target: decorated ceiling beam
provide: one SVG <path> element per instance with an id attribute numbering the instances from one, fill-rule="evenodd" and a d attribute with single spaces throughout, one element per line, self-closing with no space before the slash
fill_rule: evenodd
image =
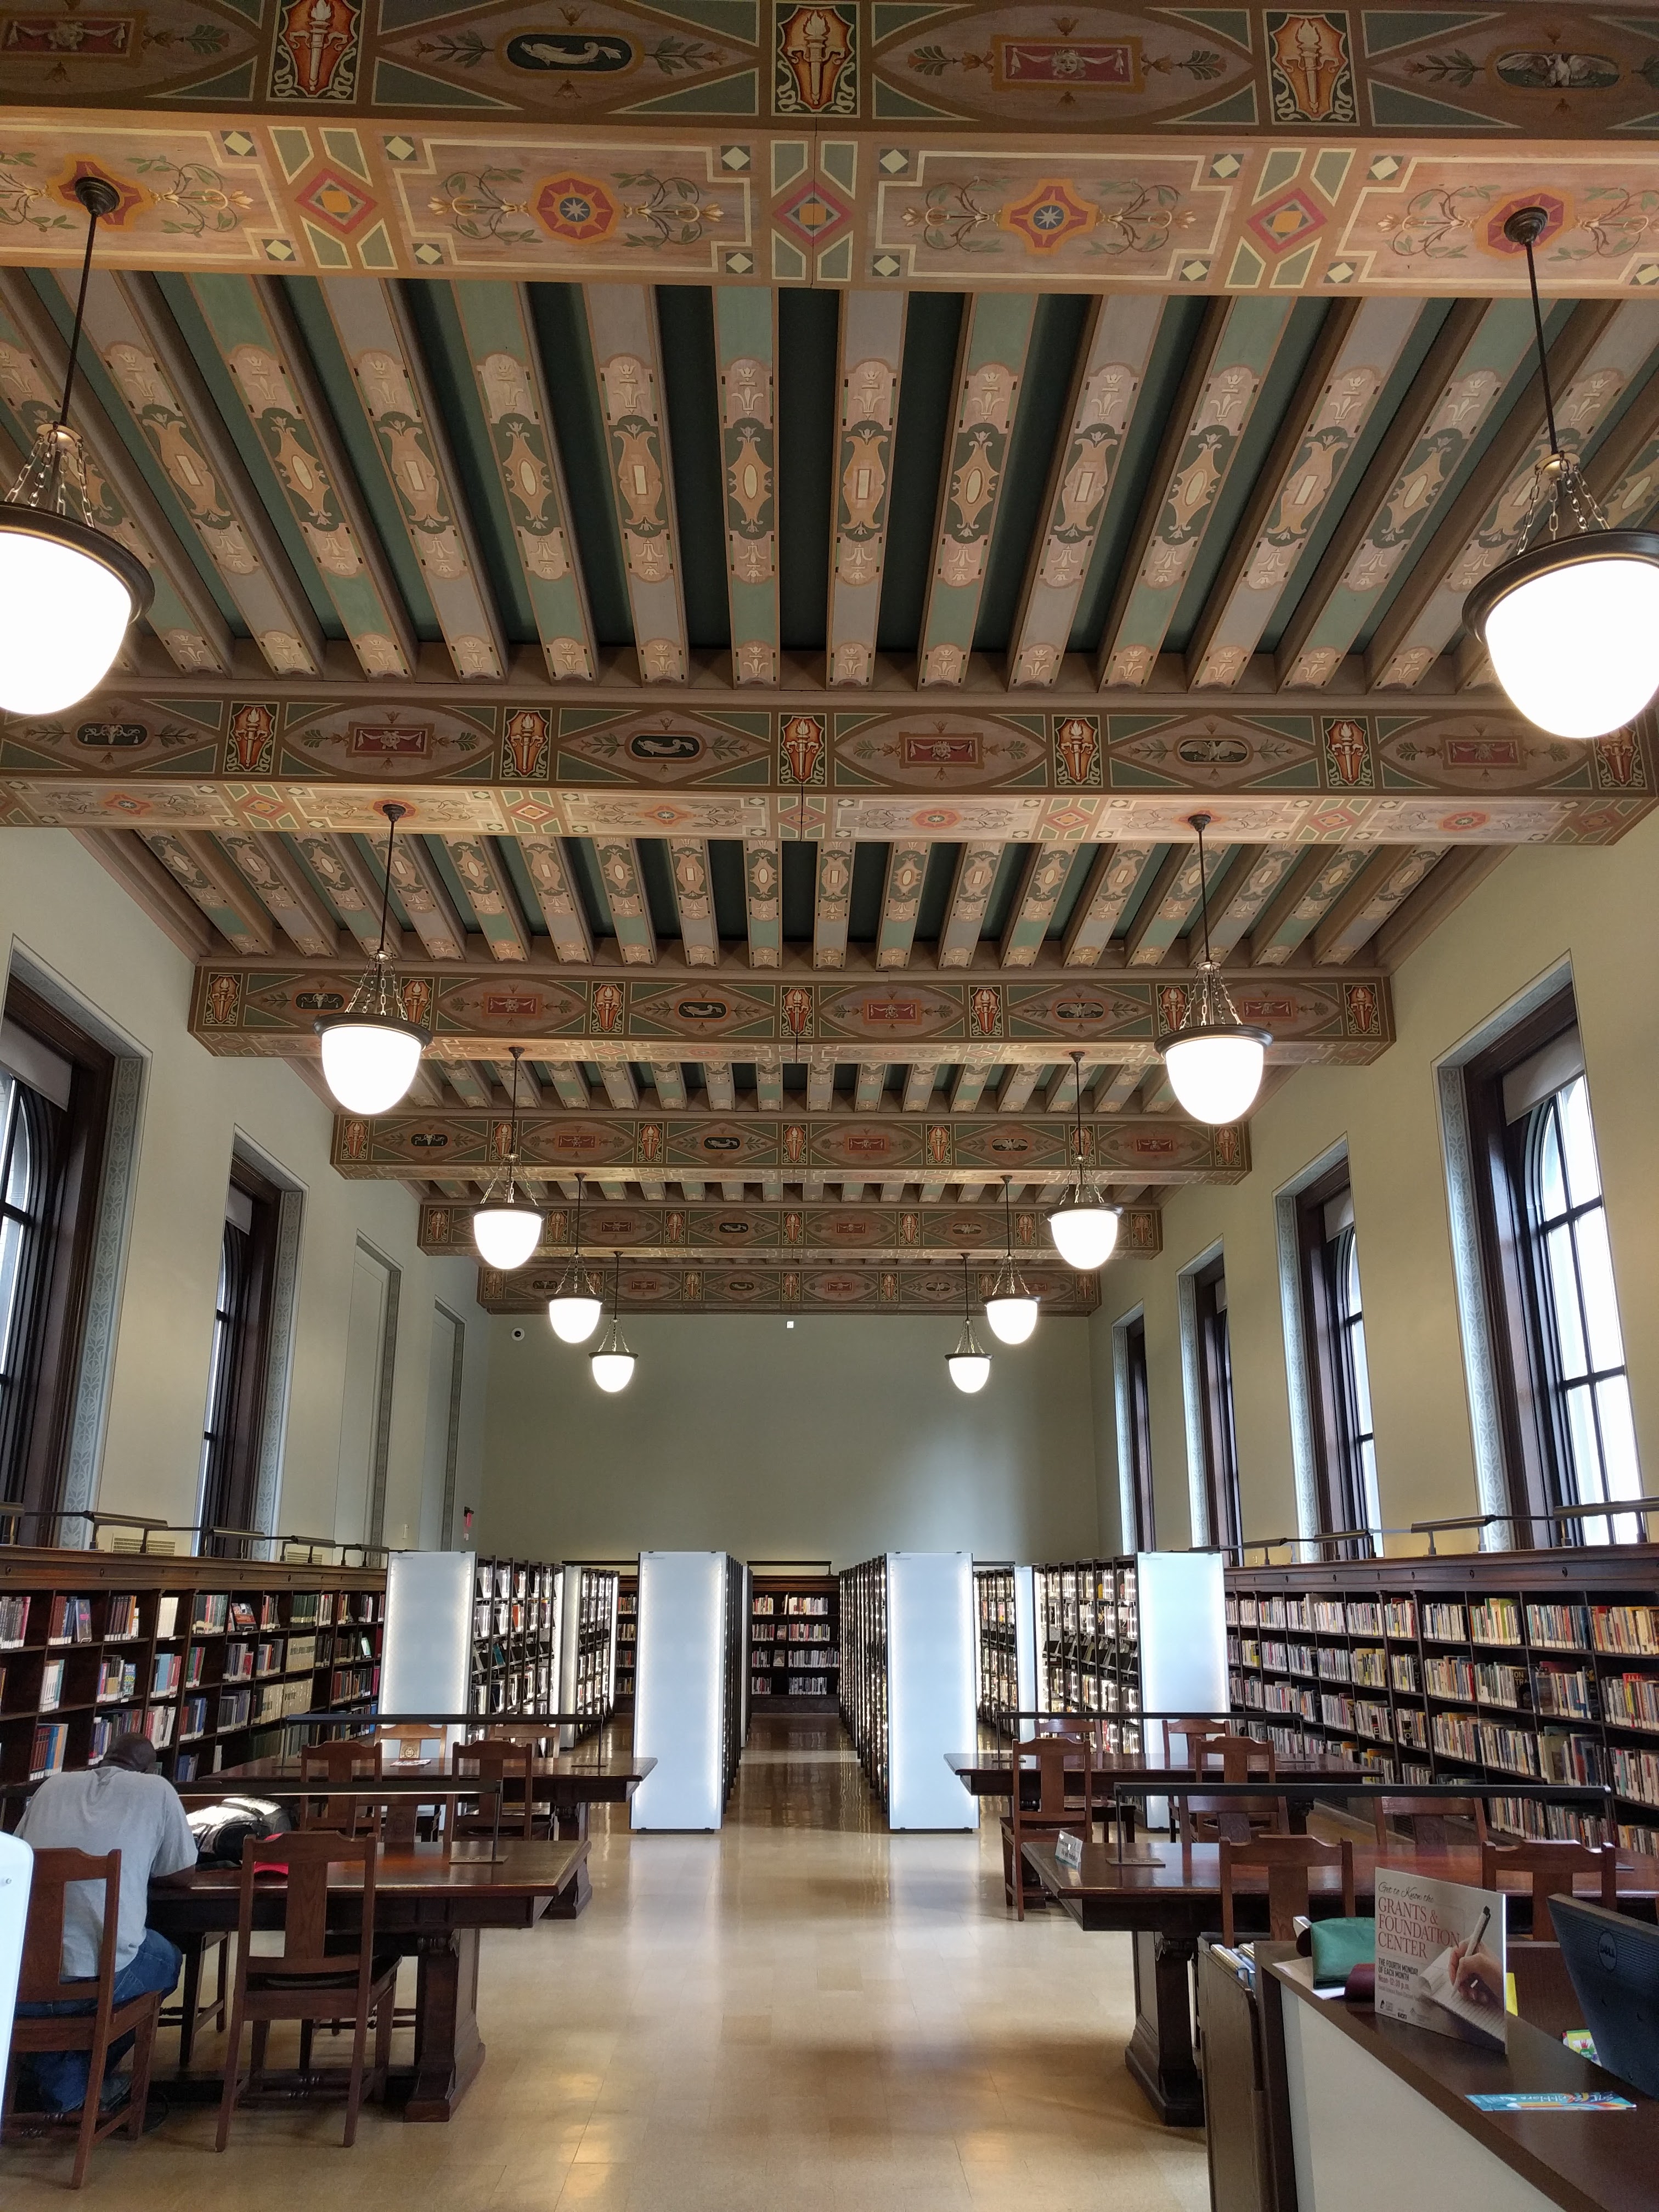
<path id="1" fill-rule="evenodd" d="M 750 966 L 754 969 L 776 969 L 782 963 L 783 950 L 781 909 L 781 847 L 775 840 L 751 836 L 744 846 L 744 883 Z"/>
<path id="2" fill-rule="evenodd" d="M 918 658 L 923 687 L 959 686 L 971 651 L 1037 304 L 1036 294 L 979 295 L 970 298 L 957 349 L 955 411 L 939 489 L 933 558 L 922 617 Z"/>
<path id="3" fill-rule="evenodd" d="M 1304 856 L 1295 847 L 1242 847 L 1217 884 L 1211 897 L 1209 933 L 1213 957 L 1226 960 L 1249 933 Z"/>
<path id="4" fill-rule="evenodd" d="M 833 489 L 826 662 L 828 681 L 834 686 L 869 684 L 874 673 L 879 607 L 889 525 L 893 448 L 906 313 L 905 293 L 859 289 L 848 293 L 841 313 L 836 477 Z"/>
<path id="5" fill-rule="evenodd" d="M 746 1260 L 752 1255 L 832 1259 L 853 1255 L 914 1262 L 924 1253 L 969 1253 L 973 1258 L 1000 1257 L 1006 1245 L 1002 1206 L 899 1203 L 890 1206 L 805 1201 L 798 1191 L 777 1200 L 763 1202 L 751 1195 L 729 1205 L 584 1202 L 581 1224 L 584 1252 L 619 1250 L 629 1258 Z M 427 1201 L 420 1206 L 420 1248 L 433 1256 L 477 1256 L 469 1206 Z M 1016 1205 L 1011 1218 L 1011 1235 L 1019 1260 L 1060 1264 L 1039 1208 Z M 1162 1215 L 1154 1205 L 1127 1207 L 1120 1232 L 1121 1249 L 1134 1256 L 1155 1256 L 1162 1246 Z M 544 1217 L 543 1232 L 528 1266 L 542 1266 L 574 1250 L 574 1207 L 556 1201 Z"/>
<path id="6" fill-rule="evenodd" d="M 1224 842 L 1608 842 L 1652 807 L 1656 786 L 1651 720 L 1591 745 L 1551 739 L 1492 696 L 1379 695 L 1366 700 L 1150 694 L 1134 710 L 1097 701 L 1086 715 L 921 696 L 850 712 L 825 702 L 818 727 L 820 787 L 803 789 L 789 759 L 803 714 L 704 702 L 576 709 L 455 686 L 451 693 L 251 686 L 243 693 L 124 683 L 58 717 L 0 718 L 0 819 L 20 825 L 88 827 L 166 820 L 179 827 L 380 833 L 380 799 L 399 799 L 412 832 L 531 838 L 714 836 L 775 850 L 782 838 L 1131 843 L 1186 837 L 1188 817 L 1200 802 Z"/>
<path id="7" fill-rule="evenodd" d="M 994 970 L 965 979 L 864 975 L 824 982 L 802 969 L 794 980 L 766 981 L 742 970 L 630 973 L 619 968 L 586 981 L 534 965 L 505 975 L 498 965 L 437 966 L 424 975 L 406 962 L 402 978 L 406 1010 L 431 1030 L 438 1059 L 497 1058 L 516 1042 L 538 1060 L 563 1056 L 603 1065 L 669 1057 L 708 1060 L 726 1069 L 775 1050 L 788 1061 L 836 1065 L 866 1060 L 1043 1066 L 1079 1044 L 1098 1057 L 1151 1062 L 1162 1038 L 1183 1021 L 1188 993 L 1182 980 L 1116 972 L 1082 979 L 1062 969 L 1043 979 Z M 353 959 L 285 965 L 235 957 L 198 968 L 190 1029 L 213 1051 L 228 1055 L 307 1056 L 315 1051 L 314 1018 L 346 1003 L 358 972 Z M 1391 994 L 1383 975 L 1251 974 L 1235 969 L 1229 979 L 1241 1017 L 1269 1028 L 1277 1060 L 1365 1064 L 1387 1048 L 1393 1036 Z"/>
<path id="8" fill-rule="evenodd" d="M 889 848 L 874 964 L 880 969 L 902 969 L 909 964 L 921 896 L 927 876 L 931 848 L 925 841 L 896 840 Z"/>
<path id="9" fill-rule="evenodd" d="M 1379 851 L 1328 909 L 1315 928 L 1313 940 L 1315 958 L 1322 963 L 1345 965 L 1370 943 L 1378 930 L 1443 860 L 1444 848 L 1417 847 Z"/>
<path id="10" fill-rule="evenodd" d="M 973 965 L 988 902 L 1001 865 L 1004 847 L 997 842 L 968 842 L 959 845 L 956 868 L 937 949 L 938 965 L 943 969 L 965 969 Z"/>
<path id="11" fill-rule="evenodd" d="M 1200 870 L 1194 841 L 1173 847 L 1141 901 L 1124 940 L 1124 964 L 1130 968 L 1158 966 L 1186 935 L 1200 903 Z M 1229 848 L 1212 846 L 1205 850 L 1204 881 L 1212 885 L 1231 859 Z"/>
<path id="12" fill-rule="evenodd" d="M 775 441 L 777 416 L 775 295 L 724 284 L 714 289 L 714 329 L 717 362 L 728 605 L 733 678 L 738 687 L 776 682 L 780 647 L 779 575 Z"/>
<path id="13" fill-rule="evenodd" d="M 540 356 L 532 331 L 521 287 L 477 280 L 455 289 L 453 295 L 507 507 L 521 579 L 530 601 L 549 676 L 555 681 L 592 677 L 598 665 L 592 627 L 580 567 L 573 550 L 569 500 Z"/>
<path id="14" fill-rule="evenodd" d="M 602 890 L 607 902 L 622 960 L 629 965 L 653 965 L 657 957 L 657 941 L 645 890 L 637 842 L 630 838 L 609 838 L 594 842 Z"/>
<path id="15" fill-rule="evenodd" d="M 611 491 L 627 579 L 639 675 L 647 685 L 682 680 L 687 669 L 687 632 L 658 325 L 651 291 L 641 284 L 592 286 L 583 294 L 604 417 Z"/>
<path id="16" fill-rule="evenodd" d="M 860 1259 L 767 1266 L 675 1265 L 641 1260 L 622 1264 L 617 1292 L 621 1309 L 631 1314 L 661 1312 L 891 1313 L 904 1311 L 959 1317 L 962 1291 L 960 1264 L 942 1255 L 932 1264 L 906 1267 Z M 480 1267 L 477 1297 L 487 1311 L 503 1315 L 542 1314 L 560 1279 L 559 1267 L 530 1267 L 507 1277 Z M 1086 1317 L 1100 1303 L 1098 1278 L 1076 1274 L 1062 1266 L 1033 1266 L 1024 1273 L 1050 1319 Z M 982 1300 L 994 1287 L 995 1268 L 988 1264 L 978 1270 L 975 1292 Z"/>
<path id="17" fill-rule="evenodd" d="M 1246 434 L 1260 394 L 1290 318 L 1291 303 L 1285 298 L 1217 300 L 1210 308 L 1174 406 L 1149 492 L 1102 632 L 1097 664 L 1101 684 L 1145 686 L 1150 680 L 1187 581 Z"/>
<path id="18" fill-rule="evenodd" d="M 531 1114 L 520 1116 L 520 1175 L 537 1183 L 579 1170 L 601 1176 L 703 1176 L 742 1182 L 773 1173 L 796 1178 L 813 1170 L 836 1178 L 1066 1175 L 1075 1156 L 1075 1122 L 1005 1111 L 965 1118 L 921 1118 L 848 1111 L 827 1117 L 710 1112 L 684 1115 Z M 487 1174 L 511 1145 L 511 1123 L 504 1110 L 471 1115 L 441 1110 L 388 1114 L 373 1121 L 337 1115 L 330 1157 L 346 1176 L 386 1180 L 441 1174 L 450 1178 Z M 1151 1184 L 1243 1179 L 1250 1164 L 1248 1131 L 1242 1127 L 1214 1129 L 1170 1114 L 1152 1121 L 1123 1116 L 1083 1124 L 1089 1161 L 1103 1176 Z"/>
<path id="19" fill-rule="evenodd" d="M 847 963 L 854 842 L 851 837 L 824 836 L 817 844 L 816 860 L 812 965 L 818 969 L 842 969 Z"/>
<path id="20" fill-rule="evenodd" d="M 720 949 L 706 840 L 691 837 L 671 837 L 668 842 L 671 882 L 680 931 L 683 957 L 688 967 L 714 967 L 719 963 Z"/>

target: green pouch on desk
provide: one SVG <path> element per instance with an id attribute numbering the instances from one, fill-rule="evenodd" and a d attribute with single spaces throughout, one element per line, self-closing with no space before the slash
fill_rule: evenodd
<path id="1" fill-rule="evenodd" d="M 1314 1921 L 1310 1932 L 1314 1985 L 1318 1990 L 1345 1987 L 1351 1972 L 1356 1966 L 1374 1964 L 1376 1954 L 1376 1922 L 1372 1917 L 1335 1917 Z"/>

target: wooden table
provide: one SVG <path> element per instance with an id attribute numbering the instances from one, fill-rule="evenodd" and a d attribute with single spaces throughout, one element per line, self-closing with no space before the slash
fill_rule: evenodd
<path id="1" fill-rule="evenodd" d="M 1202 2124 L 1202 2090 L 1192 2047 L 1190 1977 L 1200 1934 L 1220 1927 L 1218 1845 L 1142 1838 L 1133 1859 L 1120 1863 L 1113 1845 L 1086 1844 L 1077 1869 L 1057 1863 L 1053 1839 L 1026 1841 L 1022 1856 L 1042 1887 L 1083 1929 L 1131 1933 L 1133 1947 L 1137 2018 L 1126 2059 L 1127 2068 L 1167 2125 Z M 1356 1905 L 1369 1905 L 1379 1862 L 1431 1878 L 1480 1886 L 1481 1853 L 1474 1847 L 1380 1854 L 1374 1844 L 1356 1844 L 1353 1854 Z M 1659 1892 L 1659 1860 L 1620 1855 L 1620 1900 L 1652 1899 Z M 1266 1877 L 1260 1870 L 1243 1870 L 1237 1885 L 1242 1933 L 1265 1925 Z M 1316 1917 L 1342 1910 L 1340 1868 L 1310 1871 L 1311 1910 Z M 1250 1893 L 1261 1893 L 1264 1908 L 1252 1916 Z"/>
<path id="2" fill-rule="evenodd" d="M 494 1859 L 467 1858 L 464 1844 L 452 1855 L 441 1844 L 418 1844 L 407 1850 L 381 1852 L 376 1868 L 374 1949 L 418 1960 L 414 2067 L 392 2069 L 408 2120 L 448 2120 L 484 2061 L 476 2014 L 480 1931 L 486 1928 L 529 1928 L 544 1915 L 586 1856 L 589 1843 L 585 1838 L 559 1840 L 502 1838 Z M 150 1887 L 148 1923 L 175 1942 L 237 1927 L 240 1869 L 199 1868 Z M 350 1931 L 361 1920 L 361 1879 L 342 1866 L 330 1888 L 329 1924 Z M 255 1905 L 255 1927 L 281 1927 L 284 1883 L 261 1881 Z M 168 2087 L 169 2095 L 201 2086 L 217 2096 L 220 2078 L 196 2075 Z"/>
<path id="3" fill-rule="evenodd" d="M 1164 1763 L 1144 1753 L 1091 1753 L 1091 1764 L 1094 1802 L 1110 1808 L 1115 1787 L 1195 1788 L 1220 1779 L 1213 1767 L 1201 1771 L 1191 1762 Z M 1261 1795 L 1285 1795 L 1285 1784 L 1307 1796 L 1310 1785 L 1341 1779 L 1361 1784 L 1376 1782 L 1375 1773 L 1332 1755 L 1323 1753 L 1278 1758 L 1271 1783 L 1264 1773 L 1260 1781 Z M 946 1762 L 971 1796 L 999 1798 L 1012 1797 L 1012 1747 L 1006 1750 L 945 1753 Z M 1034 1777 L 1037 1771 L 1035 1750 L 1020 1746 L 1021 1771 Z"/>
<path id="4" fill-rule="evenodd" d="M 657 1762 L 653 1757 L 579 1747 L 573 1752 L 537 1759 L 532 1771 L 537 1802 L 550 1803 L 557 1837 L 585 1842 L 589 1832 L 589 1807 L 594 1803 L 627 1802 Z M 180 1794 L 191 1803 L 242 1791 L 282 1798 L 300 1796 L 298 1756 L 257 1759 L 181 1787 Z M 456 1780 L 442 1761 L 388 1762 L 381 1777 L 329 1790 L 313 1780 L 304 1794 L 418 1798 Z M 592 1893 L 585 1852 L 543 1917 L 553 1919 L 574 1918 L 586 1908 Z M 516 1777 L 505 1778 L 504 1801 L 513 1802 Z M 468 1794 L 477 1794 L 477 1778 L 471 1778 Z"/>

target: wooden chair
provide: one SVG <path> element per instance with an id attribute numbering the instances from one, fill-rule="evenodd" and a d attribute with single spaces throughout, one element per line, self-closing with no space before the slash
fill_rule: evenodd
<path id="1" fill-rule="evenodd" d="M 113 1996 L 118 1922 L 121 1852 L 99 1857 L 62 1848 L 35 1850 L 17 1996 L 18 2003 L 85 2004 L 82 2014 L 15 2017 L 0 2112 L 0 2136 L 11 2119 L 18 2061 L 27 2054 L 88 2051 L 89 2082 L 81 2112 L 71 2187 L 82 2187 L 93 2145 L 124 2125 L 134 2142 L 143 2132 L 161 2001 L 160 1992 L 149 1992 L 117 2007 Z M 74 1881 L 100 1881 L 104 1884 L 103 1928 L 96 1978 L 70 1982 L 60 1979 L 66 1886 Z M 106 2117 L 100 2110 L 106 2060 L 112 2044 L 130 2033 L 136 2037 L 130 2099 L 127 2106 Z"/>
<path id="2" fill-rule="evenodd" d="M 300 1753 L 300 1781 L 302 1791 L 312 1784 L 325 1786 L 328 1791 L 319 1812 L 313 1809 L 314 1796 L 322 1793 L 320 1788 L 302 1796 L 300 1825 L 301 1831 L 325 1830 L 347 1836 L 379 1835 L 381 1816 L 379 1801 L 342 1793 L 343 1786 L 363 1779 L 380 1780 L 383 1771 L 383 1747 L 380 1742 L 356 1737 L 303 1746 Z"/>
<path id="3" fill-rule="evenodd" d="M 456 1745 L 452 1753 L 452 1777 L 458 1781 L 477 1778 L 480 1787 L 480 1798 L 477 1812 L 464 1811 L 462 1800 L 453 1801 L 449 1832 L 455 1838 L 517 1833 L 528 1839 L 534 1833 L 534 1747 L 530 1745 L 487 1739 Z M 522 1789 L 522 1805 L 515 1808 L 507 1797 L 505 1784 L 514 1781 Z"/>
<path id="4" fill-rule="evenodd" d="M 1601 1904 L 1608 1911 L 1617 1911 L 1617 1848 L 1612 1843 L 1596 1848 L 1575 1842 L 1526 1839 L 1509 1845 L 1484 1841 L 1481 1851 L 1481 1887 L 1487 1889 L 1502 1888 L 1505 1875 L 1529 1879 L 1532 1911 L 1531 1937 L 1537 1942 L 1553 1942 L 1554 1932 L 1548 1901 L 1552 1895 L 1572 1897 L 1578 1877 L 1592 1878 L 1599 1883 Z"/>
<path id="5" fill-rule="evenodd" d="M 368 2021 L 373 2014 L 376 2031 L 373 2085 L 383 2095 L 389 2066 L 398 1959 L 374 1954 L 377 1844 L 372 1837 L 348 1838 L 330 1831 L 246 1841 L 240 1879 L 237 1959 L 216 2148 L 224 2151 L 237 2099 L 243 2023 L 254 2027 L 248 2087 L 258 2086 L 264 2075 L 270 2025 L 274 2020 L 300 2022 L 300 2070 L 309 2074 L 315 2023 L 350 2023 L 353 2040 L 343 2144 L 354 2143 L 361 2101 Z M 280 1866 L 287 1872 L 282 1953 L 252 1952 L 256 1867 Z M 361 1917 L 352 1951 L 330 1948 L 327 1923 L 331 1869 L 338 1864 L 361 1869 Z"/>
<path id="6" fill-rule="evenodd" d="M 1344 1914 L 1352 1917 L 1355 1911 L 1352 1843 L 1346 1839 L 1337 1844 L 1326 1844 L 1309 1836 L 1273 1834 L 1258 1837 L 1243 1844 L 1224 1837 L 1219 1844 L 1219 1881 L 1224 1944 L 1230 1947 L 1235 1942 L 1235 1875 L 1240 1870 L 1264 1869 L 1267 1875 L 1267 1898 L 1271 1941 L 1293 1942 L 1295 1917 L 1310 1913 L 1313 1870 L 1340 1865 Z"/>
<path id="7" fill-rule="evenodd" d="M 1466 1821 L 1473 1827 L 1476 1842 L 1484 1847 L 1488 1837 L 1484 1803 L 1480 1797 L 1436 1798 L 1401 1795 L 1380 1797 L 1372 1801 L 1377 1848 L 1380 1854 L 1397 1848 L 1389 1831 L 1390 1820 L 1403 1827 L 1414 1850 L 1438 1851 L 1451 1847 L 1447 1822 L 1453 1820 Z"/>
<path id="8" fill-rule="evenodd" d="M 1284 1833 L 1289 1827 L 1285 1800 L 1278 1795 L 1238 1796 L 1188 1792 L 1178 1796 L 1180 1835 L 1184 1842 L 1218 1842 L 1225 1838 L 1242 1844 L 1258 1835 Z M 1276 1780 L 1276 1756 L 1272 1746 L 1250 1738 L 1225 1735 L 1206 1739 L 1200 1745 L 1195 1762 L 1199 1773 L 1231 1784 L 1245 1784 L 1261 1775 L 1270 1782 Z"/>
<path id="9" fill-rule="evenodd" d="M 1022 1853 L 1023 1842 L 1033 1834 L 1054 1834 L 1063 1828 L 1080 1826 L 1086 1840 L 1091 1836 L 1093 1821 L 1091 1746 L 1088 1736 L 1050 1735 L 1036 1737 L 1013 1748 L 1014 1766 L 1010 1816 L 1003 1822 L 1005 1884 L 1018 1919 L 1023 1920 L 1027 1896 L 1026 1873 Z M 1018 1763 L 1023 1753 L 1036 1760 L 1036 1796 L 1034 1806 L 1024 1802 L 1031 1777 Z M 1067 1784 L 1080 1783 L 1080 1796 L 1069 1796 Z M 1034 1886 L 1030 1895 L 1040 1900 L 1042 1891 Z"/>
<path id="10" fill-rule="evenodd" d="M 1172 1738 L 1181 1738 L 1183 1760 L 1195 1765 L 1198 1762 L 1200 1747 L 1212 1739 L 1229 1736 L 1231 1726 L 1229 1720 L 1202 1717 L 1166 1718 L 1162 1723 L 1164 1765 L 1173 1764 Z"/>
<path id="11" fill-rule="evenodd" d="M 428 1759 L 441 1767 L 447 1733 L 443 1723 L 392 1723 L 376 1724 L 374 1739 L 386 1754 L 389 1753 L 394 1765 L 424 1763 Z"/>
<path id="12" fill-rule="evenodd" d="M 548 1756 L 558 1756 L 558 1728 L 535 1723 L 495 1723 L 483 1729 L 482 1740 L 527 1747 L 533 1764 Z M 562 1820 L 551 1791 L 537 1798 L 534 1832 L 550 1837 L 586 1837 L 588 1832 L 588 1806 L 585 1800 L 567 1809 Z"/>

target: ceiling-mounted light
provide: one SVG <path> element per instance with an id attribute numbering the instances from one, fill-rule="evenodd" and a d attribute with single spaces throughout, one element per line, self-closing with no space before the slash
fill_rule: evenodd
<path id="1" fill-rule="evenodd" d="M 1613 528 L 1586 484 L 1576 455 L 1563 452 L 1557 434 L 1533 252 L 1549 220 L 1542 207 L 1516 210 L 1504 224 L 1504 236 L 1525 250 L 1549 450 L 1536 466 L 1519 553 L 1494 569 L 1467 596 L 1462 623 L 1485 646 L 1498 679 L 1516 708 L 1553 736 L 1586 739 L 1608 735 L 1632 720 L 1659 691 L 1659 532 Z"/>
<path id="2" fill-rule="evenodd" d="M 1050 1234 L 1063 1260 L 1076 1271 L 1092 1271 L 1103 1266 L 1116 1246 L 1122 1210 L 1100 1197 L 1085 1162 L 1085 1145 L 1083 1123 L 1083 1051 L 1072 1052 L 1076 1079 L 1076 1124 L 1073 1149 L 1073 1183 L 1066 1199 L 1047 1217 Z"/>
<path id="3" fill-rule="evenodd" d="M 614 1395 L 623 1389 L 631 1379 L 637 1361 L 621 1336 L 619 1321 L 620 1254 L 614 1253 L 612 1324 L 597 1349 L 589 1357 L 594 1380 L 605 1393 Z"/>
<path id="4" fill-rule="evenodd" d="M 580 1260 L 581 1178 L 578 1176 L 573 1255 L 548 1306 L 550 1323 L 561 1340 L 574 1345 L 586 1340 L 599 1323 L 603 1311 L 602 1301 Z"/>
<path id="5" fill-rule="evenodd" d="M 84 698 L 106 675 L 131 623 L 147 611 L 153 597 L 152 579 L 140 559 L 92 522 L 80 437 L 68 422 L 97 223 L 120 204 L 117 189 L 102 177 L 86 175 L 73 188 L 89 220 L 61 405 L 56 421 L 41 424 L 25 465 L 0 506 L 0 711 L 28 716 L 53 714 Z"/>
<path id="6" fill-rule="evenodd" d="M 407 1018 L 386 942 L 393 841 L 397 823 L 408 810 L 397 802 L 386 802 L 379 809 L 389 823 L 379 946 L 345 1011 L 320 1016 L 313 1025 L 320 1037 L 323 1073 L 334 1097 L 345 1112 L 374 1116 L 397 1105 L 409 1091 L 430 1032 Z"/>
<path id="7" fill-rule="evenodd" d="M 1038 1298 L 1031 1294 L 1014 1267 L 1012 1243 L 1010 1176 L 1004 1176 L 1006 1259 L 985 1304 L 985 1316 L 994 1334 L 1000 1341 L 1012 1346 L 1026 1342 L 1033 1334 L 1038 1319 Z"/>
<path id="8" fill-rule="evenodd" d="M 968 1254 L 963 1254 L 964 1314 L 963 1332 L 952 1353 L 947 1358 L 947 1369 L 953 1385 L 964 1395 L 975 1395 L 984 1388 L 991 1370 L 991 1358 L 980 1346 L 974 1333 L 969 1306 Z"/>
<path id="9" fill-rule="evenodd" d="M 1197 972 L 1182 1027 L 1160 1047 L 1171 1086 L 1181 1105 L 1197 1120 L 1218 1127 L 1236 1121 L 1252 1105 L 1260 1087 L 1271 1032 L 1240 1022 L 1219 969 L 1210 954 L 1203 836 L 1212 818 L 1207 812 L 1188 817 L 1198 840 L 1204 957 Z"/>
<path id="10" fill-rule="evenodd" d="M 524 1048 L 516 1046 L 510 1048 L 513 1067 L 512 1120 L 505 1192 L 497 1195 L 498 1185 L 492 1182 L 472 1219 L 475 1244 L 486 1264 L 505 1272 L 520 1267 L 531 1257 L 541 1236 L 543 1212 L 516 1193 L 515 1176 L 519 1158 L 519 1071 Z"/>

